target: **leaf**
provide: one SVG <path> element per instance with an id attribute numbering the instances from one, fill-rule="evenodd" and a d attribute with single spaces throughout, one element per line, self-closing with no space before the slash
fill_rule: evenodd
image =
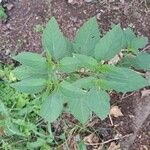
<path id="1" fill-rule="evenodd" d="M 98 65 L 97 60 L 92 57 L 84 55 L 78 54 L 73 54 L 74 57 L 78 59 L 78 61 L 80 61 L 82 67 L 90 69 L 93 69 Z"/>
<path id="2" fill-rule="evenodd" d="M 139 69 L 147 70 L 150 71 L 150 54 L 146 53 L 138 53 L 136 57 L 132 59 L 134 60 L 131 61 L 131 64 L 134 68 Z"/>
<path id="3" fill-rule="evenodd" d="M 136 37 L 138 38 L 134 38 L 131 42 L 131 49 L 136 50 L 144 48 L 148 43 L 148 38 L 146 37 Z"/>
<path id="4" fill-rule="evenodd" d="M 91 69 L 95 69 L 98 63 L 97 62 L 95 59 L 89 56 L 87 56 L 79 54 L 73 54 L 73 57 L 65 57 L 61 60 L 60 61 L 59 65 L 59 69 L 64 72 L 69 73 L 77 71 L 82 68 Z"/>
<path id="5" fill-rule="evenodd" d="M 120 144 L 116 144 L 115 142 L 111 142 L 111 143 L 107 150 L 121 150 L 121 148 Z"/>
<path id="6" fill-rule="evenodd" d="M 72 84 L 72 85 L 80 88 L 89 89 L 95 85 L 95 82 L 97 79 L 93 77 L 85 77 L 77 80 L 73 83 Z"/>
<path id="7" fill-rule="evenodd" d="M 69 109 L 72 115 L 77 119 L 83 124 L 85 124 L 88 120 L 91 112 L 89 108 L 88 109 L 88 105 L 87 101 L 86 96 L 81 96 L 83 97 L 73 98 L 73 97 L 69 99 L 68 103 L 69 105 Z"/>
<path id="8" fill-rule="evenodd" d="M 123 116 L 123 115 L 119 107 L 117 106 L 113 106 L 110 111 L 110 115 L 116 117 L 116 118 L 122 116 Z"/>
<path id="9" fill-rule="evenodd" d="M 86 92 L 77 87 L 76 87 L 65 81 L 62 82 L 61 83 L 59 89 L 62 94 L 63 94 L 65 98 L 66 97 L 68 104 L 70 113 L 75 117 L 83 124 L 88 120 L 90 112 L 90 109 L 88 109 L 88 104 L 86 98 Z"/>
<path id="10" fill-rule="evenodd" d="M 48 23 L 45 29 L 44 30 L 42 38 L 42 43 L 44 50 L 48 51 L 51 55 L 54 60 L 58 60 L 66 56 L 69 56 L 70 54 L 69 50 L 67 50 L 67 43 L 69 42 L 67 42 L 65 37 L 64 37 L 62 32 L 60 31 L 59 26 L 55 18 L 53 16 L 50 21 Z"/>
<path id="11" fill-rule="evenodd" d="M 35 53 L 28 52 L 24 52 L 20 53 L 16 56 L 12 58 L 20 62 L 22 65 L 30 67 L 39 71 L 45 72 L 47 70 L 47 66 L 46 59 L 44 58 L 40 55 Z"/>
<path id="12" fill-rule="evenodd" d="M 142 92 L 141 90 L 141 98 L 145 97 L 149 97 L 150 95 L 150 89 L 146 90 L 145 88 Z"/>
<path id="13" fill-rule="evenodd" d="M 27 147 L 30 149 L 35 149 L 40 147 L 45 144 L 46 144 L 46 141 L 45 140 L 41 138 L 37 138 L 37 141 L 33 142 L 29 142 L 27 143 Z"/>
<path id="14" fill-rule="evenodd" d="M 87 98 L 89 103 L 89 107 L 91 110 L 92 111 L 99 117 L 100 117 L 102 120 L 106 118 L 109 113 L 110 109 L 110 98 L 108 94 L 104 91 L 95 89 L 94 88 L 90 90 L 88 94 L 88 97 Z"/>
<path id="15" fill-rule="evenodd" d="M 73 53 L 73 45 L 71 41 L 67 38 L 66 39 L 66 43 L 67 51 L 70 53 L 69 56 Z"/>
<path id="16" fill-rule="evenodd" d="M 100 140 L 98 136 L 99 135 L 94 134 L 96 133 L 91 133 L 91 134 L 84 137 L 84 142 L 88 144 L 88 145 L 92 145 L 94 143 L 99 143 L 99 139 Z"/>
<path id="17" fill-rule="evenodd" d="M 129 67 L 131 66 L 135 68 L 136 69 L 140 69 L 150 71 L 150 54 L 143 52 L 141 52 L 136 55 L 138 56 L 128 55 L 124 58 L 123 59 L 120 65 L 122 66 Z"/>
<path id="18" fill-rule="evenodd" d="M 116 53 L 117 55 L 125 45 L 126 43 L 124 36 L 123 31 L 120 26 L 121 25 L 116 25 L 113 29 L 106 33 L 106 35 L 102 38 L 100 40 L 97 44 L 95 48 L 95 58 L 99 60 L 103 60 L 107 61 L 114 57 L 115 57 Z"/>
<path id="19" fill-rule="evenodd" d="M 78 149 L 81 150 L 87 150 L 86 145 L 82 142 L 81 141 L 78 145 Z"/>
<path id="20" fill-rule="evenodd" d="M 137 90 L 146 86 L 148 86 L 148 81 L 140 75 L 133 71 L 133 70 L 125 68 L 118 67 L 106 65 L 104 65 L 100 70 L 102 71 L 103 75 L 102 79 L 99 84 L 100 84 L 101 88 L 107 90 L 116 90 L 117 92 L 121 92 L 125 93 L 126 92 L 130 92 L 136 90 Z"/>
<path id="21" fill-rule="evenodd" d="M 46 86 L 46 80 L 42 79 L 25 79 L 23 80 L 22 81 L 11 84 L 11 86 L 17 90 L 18 91 L 32 94 L 35 93 L 33 94 L 41 92 Z"/>
<path id="22" fill-rule="evenodd" d="M 80 66 L 80 62 L 77 58 L 71 57 L 64 57 L 61 61 L 60 59 L 59 67 L 60 71 L 62 71 L 66 73 L 69 73 L 77 71 L 80 67 L 81 65 Z"/>
<path id="23" fill-rule="evenodd" d="M 56 92 L 54 92 L 46 98 L 42 105 L 40 113 L 40 115 L 48 121 L 51 122 L 55 121 L 60 115 L 62 113 L 63 109 L 63 102 L 62 97 L 59 93 L 55 91 Z"/>
<path id="24" fill-rule="evenodd" d="M 12 72 L 17 78 L 18 79 L 20 80 L 28 78 L 42 78 L 47 79 L 48 77 L 48 72 L 47 71 L 43 72 L 39 71 L 41 70 L 36 70 L 30 67 L 25 66 L 21 65 L 23 66 L 16 67 Z"/>
<path id="25" fill-rule="evenodd" d="M 126 45 L 127 49 L 129 47 L 131 47 L 131 41 L 136 38 L 136 36 L 131 28 L 128 27 L 128 28 L 124 30 L 124 32 L 126 40 L 126 44 L 127 46 Z"/>
<path id="26" fill-rule="evenodd" d="M 94 17 L 90 19 L 85 23 L 84 24 L 79 30 L 77 33 L 76 37 L 75 38 L 74 45 L 74 49 L 77 53 L 82 54 L 89 56 L 94 56 L 94 49 L 97 42 L 99 41 L 100 37 L 98 26 L 97 22 L 95 17 Z"/>
<path id="27" fill-rule="evenodd" d="M 60 88 L 59 88 L 62 94 L 67 97 L 72 98 L 79 98 L 85 95 L 85 92 L 79 88 L 74 86 L 68 82 L 64 81 L 60 83 Z"/>

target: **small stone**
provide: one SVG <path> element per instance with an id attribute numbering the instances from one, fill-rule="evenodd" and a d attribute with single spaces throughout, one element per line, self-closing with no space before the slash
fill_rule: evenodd
<path id="1" fill-rule="evenodd" d="M 94 0 L 85 0 L 85 2 L 92 2 Z"/>
<path id="2" fill-rule="evenodd" d="M 5 6 L 9 12 L 11 10 L 14 8 L 14 5 L 10 3 L 6 4 L 5 5 Z"/>
<path id="3" fill-rule="evenodd" d="M 98 13 L 96 16 L 97 20 L 100 20 L 101 18 L 101 13 Z"/>
<path id="4" fill-rule="evenodd" d="M 68 0 L 68 3 L 73 3 L 73 0 Z"/>

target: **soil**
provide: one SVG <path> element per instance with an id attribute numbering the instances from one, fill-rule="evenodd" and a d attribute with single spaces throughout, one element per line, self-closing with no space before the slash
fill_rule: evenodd
<path id="1" fill-rule="evenodd" d="M 55 16 L 62 30 L 67 37 L 73 40 L 76 32 L 81 25 L 89 18 L 93 16 L 96 16 L 100 26 L 101 32 L 104 33 L 110 29 L 112 23 L 120 23 L 123 28 L 129 26 L 133 28 L 135 32 L 139 35 L 147 36 L 150 42 L 150 13 L 149 6 L 145 4 L 145 0 L 97 0 L 90 2 L 86 2 L 83 0 L 73 0 L 68 2 L 68 0 L 4 0 L 3 4 L 6 9 L 8 16 L 6 20 L 0 22 L 0 60 L 5 63 L 11 63 L 12 61 L 10 57 L 11 56 L 21 51 L 31 51 L 40 53 L 42 51 L 41 40 L 41 33 L 34 32 L 36 25 L 42 25 L 44 26 L 51 16 Z M 130 93 L 124 96 L 113 93 L 111 95 L 111 101 L 112 105 L 118 105 L 124 115 L 116 118 L 112 118 L 113 126 L 109 118 L 103 121 L 96 118 L 92 120 L 89 126 L 97 131 L 99 136 L 100 141 L 106 141 L 120 135 L 124 137 L 113 141 L 119 142 L 121 149 L 126 150 L 149 150 L 150 148 L 150 96 L 141 97 L 141 91 L 133 93 Z M 143 50 L 150 52 L 150 44 Z M 73 118 L 69 116 L 68 119 L 74 122 Z M 89 149 L 94 149 L 94 146 L 89 146 Z M 56 130 L 60 129 L 55 124 Z M 108 142 L 108 145 L 112 142 Z M 146 0 L 147 2 L 150 0 Z"/>

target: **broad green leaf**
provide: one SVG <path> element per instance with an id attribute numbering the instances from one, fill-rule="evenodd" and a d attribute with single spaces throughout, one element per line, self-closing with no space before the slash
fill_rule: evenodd
<path id="1" fill-rule="evenodd" d="M 44 58 L 40 55 L 35 53 L 28 52 L 24 52 L 20 53 L 16 56 L 12 58 L 20 62 L 22 65 L 30 67 L 34 69 L 37 69 L 39 71 L 45 71 L 47 70 L 47 66 L 46 59 Z"/>
<path id="2" fill-rule="evenodd" d="M 55 121 L 60 115 L 62 113 L 63 109 L 63 100 L 61 95 L 57 92 L 54 92 L 46 98 L 42 105 L 40 115 L 48 121 L 51 122 Z"/>
<path id="3" fill-rule="evenodd" d="M 131 66 L 135 68 L 135 69 L 139 69 L 146 70 L 150 71 L 150 54 L 143 52 L 139 53 L 136 55 L 138 56 L 128 55 L 124 58 L 123 59 L 120 64 L 120 66 L 130 67 Z"/>
<path id="4" fill-rule="evenodd" d="M 59 65 L 59 69 L 64 72 L 69 73 L 77 71 L 82 68 L 90 69 L 94 69 L 97 65 L 98 64 L 96 60 L 93 58 L 89 56 L 78 54 L 73 54 L 73 57 L 65 57 L 61 60 L 60 61 Z"/>
<path id="5" fill-rule="evenodd" d="M 133 60 L 135 56 L 134 56 L 131 54 L 124 56 L 120 62 L 118 64 L 119 67 L 127 67 L 127 68 L 131 67 L 131 64 L 134 63 Z"/>
<path id="6" fill-rule="evenodd" d="M 96 67 L 98 65 L 97 60 L 92 57 L 84 55 L 78 54 L 73 54 L 74 57 L 78 59 L 78 61 L 80 61 L 82 67 L 90 69 L 92 69 Z"/>
<path id="7" fill-rule="evenodd" d="M 107 65 L 102 69 L 103 71 L 103 75 L 102 79 L 100 83 L 101 88 L 105 89 L 106 90 L 116 90 L 118 92 L 130 92 L 136 90 L 137 90 L 146 86 L 148 86 L 148 81 L 140 75 L 134 71 L 130 69 L 112 66 Z"/>
<path id="8" fill-rule="evenodd" d="M 79 98 L 85 95 L 86 92 L 77 87 L 73 86 L 71 83 L 64 81 L 60 83 L 60 90 L 63 95 L 70 98 Z"/>
<path id="9" fill-rule="evenodd" d="M 47 79 L 48 77 L 48 72 L 46 70 L 43 72 L 39 71 L 41 70 L 36 70 L 30 67 L 25 66 L 21 65 L 23 66 L 16 67 L 12 72 L 13 74 L 14 72 L 14 74 L 17 78 L 18 79 L 20 80 L 28 78 L 42 78 Z"/>
<path id="10" fill-rule="evenodd" d="M 76 37 L 75 38 L 74 45 L 74 49 L 77 53 L 86 55 L 90 56 L 94 56 L 94 49 L 97 42 L 99 41 L 100 37 L 98 25 L 95 17 L 94 17 L 90 19 L 85 23 L 84 24 L 79 30 L 77 33 Z"/>
<path id="11" fill-rule="evenodd" d="M 147 70 L 150 71 L 150 54 L 146 53 L 142 52 L 144 53 L 139 53 L 133 60 L 133 64 L 132 64 L 134 68 L 139 69 Z"/>
<path id="12" fill-rule="evenodd" d="M 99 117 L 102 119 L 104 119 L 108 116 L 110 109 L 110 98 L 108 94 L 104 91 L 102 90 L 98 90 L 93 88 L 93 89 L 90 90 L 88 94 L 88 97 L 89 107 L 91 110 L 92 111 Z"/>
<path id="13" fill-rule="evenodd" d="M 73 52 L 73 45 L 71 41 L 67 38 L 66 37 L 66 42 L 67 50 L 70 54 L 71 56 Z"/>
<path id="14" fill-rule="evenodd" d="M 120 52 L 123 47 L 124 49 L 124 47 L 126 43 L 124 36 L 123 30 L 121 29 L 120 25 L 116 25 L 113 29 L 106 33 L 107 34 L 103 36 L 97 44 L 95 48 L 95 58 L 99 60 L 103 60 L 107 61 L 114 57 L 116 54 Z"/>
<path id="15" fill-rule="evenodd" d="M 91 113 L 91 111 L 88 107 L 88 102 L 86 98 L 86 96 L 81 96 L 77 98 L 73 97 L 75 98 L 70 98 L 68 102 L 69 106 L 70 113 L 76 118 L 83 124 L 87 122 Z"/>
<path id="16" fill-rule="evenodd" d="M 131 42 L 131 49 L 136 50 L 143 48 L 148 44 L 148 38 L 146 37 L 136 37 L 138 38 L 134 38 Z"/>
<path id="17" fill-rule="evenodd" d="M 64 57 L 61 61 L 60 59 L 59 67 L 60 71 L 62 71 L 68 73 L 74 72 L 78 70 L 80 68 L 81 64 L 79 60 L 77 58 L 73 57 Z"/>
<path id="18" fill-rule="evenodd" d="M 42 38 L 42 42 L 44 50 L 48 51 L 51 55 L 54 60 L 58 60 L 66 56 L 70 55 L 70 53 L 67 49 L 67 43 L 69 42 L 67 42 L 65 37 L 64 37 L 62 32 L 60 31 L 59 26 L 55 18 L 53 16 L 50 21 L 48 23 L 45 29 L 44 30 Z"/>
<path id="19" fill-rule="evenodd" d="M 42 79 L 26 79 L 22 80 L 22 81 L 11 84 L 11 86 L 17 90 L 18 91 L 32 94 L 34 93 L 38 93 L 42 91 L 46 86 L 46 80 Z"/>
<path id="20" fill-rule="evenodd" d="M 77 80 L 73 83 L 71 84 L 74 86 L 85 89 L 91 89 L 89 88 L 94 87 L 95 83 L 95 82 L 97 79 L 93 77 L 85 77 L 83 78 L 82 78 L 78 80 Z"/>
<path id="21" fill-rule="evenodd" d="M 131 41 L 136 38 L 136 36 L 131 28 L 128 27 L 128 28 L 124 30 L 124 32 L 126 40 L 126 44 L 127 44 L 126 48 L 131 47 L 130 44 L 131 46 Z"/>

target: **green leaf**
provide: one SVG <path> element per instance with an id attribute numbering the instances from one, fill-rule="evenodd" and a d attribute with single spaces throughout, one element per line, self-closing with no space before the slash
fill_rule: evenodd
<path id="1" fill-rule="evenodd" d="M 42 91 L 46 86 L 46 80 L 42 79 L 25 79 L 21 81 L 16 83 L 11 84 L 11 86 L 17 90 L 18 91 L 32 94 L 34 93 L 38 93 Z"/>
<path id="2" fill-rule="evenodd" d="M 132 40 L 136 38 L 136 36 L 131 28 L 128 27 L 128 28 L 124 30 L 124 32 L 126 40 L 126 44 L 127 46 L 126 45 L 127 48 L 130 47 L 131 43 Z"/>
<path id="3" fill-rule="evenodd" d="M 64 81 L 60 83 L 60 90 L 63 95 L 70 98 L 79 98 L 85 95 L 85 91 L 84 91 L 79 88 L 74 86 L 70 83 L 65 81 Z"/>
<path id="4" fill-rule="evenodd" d="M 93 69 L 98 65 L 97 60 L 92 57 L 84 55 L 78 54 L 73 54 L 74 57 L 78 59 L 78 61 L 80 61 L 81 66 L 85 68 L 92 69 Z"/>
<path id="5" fill-rule="evenodd" d="M 88 102 L 86 98 L 86 96 L 81 96 L 83 97 L 74 98 L 70 98 L 68 102 L 69 106 L 70 113 L 76 118 L 83 124 L 87 122 L 91 113 L 90 109 L 88 107 Z"/>
<path id="6" fill-rule="evenodd" d="M 40 55 L 35 53 L 27 52 L 24 52 L 20 53 L 16 56 L 12 58 L 20 62 L 22 65 L 30 67 L 34 69 L 37 69 L 38 71 L 42 71 L 42 72 L 47 70 L 47 66 L 46 59 L 44 58 Z"/>
<path id="7" fill-rule="evenodd" d="M 73 83 L 71 84 L 76 87 L 85 89 L 89 89 L 95 85 L 95 82 L 97 79 L 93 77 L 83 77 L 85 78 L 80 78 L 82 79 L 77 80 Z"/>
<path id="8" fill-rule="evenodd" d="M 148 85 L 148 81 L 140 75 L 133 71 L 133 70 L 125 68 L 118 67 L 106 65 L 100 70 L 103 70 L 103 76 L 101 81 L 100 82 L 101 89 L 102 88 L 106 90 L 116 90 L 118 92 L 130 92 L 136 90 L 137 90 L 144 87 Z"/>
<path id="9" fill-rule="evenodd" d="M 102 37 L 96 46 L 95 49 L 95 58 L 99 60 L 103 60 L 107 61 L 114 57 L 114 56 L 120 52 L 123 47 L 124 49 L 124 47 L 126 43 L 124 36 L 123 30 L 121 29 L 120 25 L 116 25 L 113 29 L 106 33 L 103 38 Z"/>
<path id="10" fill-rule="evenodd" d="M 108 116 L 110 109 L 110 98 L 109 96 L 105 91 L 101 90 L 97 90 L 93 88 L 93 89 L 90 90 L 88 94 L 88 97 L 89 107 L 91 110 L 92 111 L 99 117 L 102 119 L 104 119 Z"/>
<path id="11" fill-rule="evenodd" d="M 62 113 L 63 107 L 63 100 L 61 95 L 57 92 L 54 92 L 46 98 L 42 105 L 40 115 L 48 121 L 51 122 L 55 121 L 60 115 Z"/>
<path id="12" fill-rule="evenodd" d="M 74 86 L 71 84 L 65 81 L 63 81 L 60 85 L 59 89 L 60 91 L 64 96 L 67 100 L 69 108 L 70 113 L 76 118 L 83 124 L 86 122 L 87 122 L 88 119 L 91 111 L 90 110 L 88 107 L 88 102 L 86 98 L 87 94 L 87 92 L 82 90 L 82 89 L 79 88 Z"/>
<path id="13" fill-rule="evenodd" d="M 48 51 L 50 53 L 54 60 L 58 60 L 66 56 L 69 56 L 70 54 L 69 50 L 67 50 L 67 43 L 69 42 L 67 42 L 65 37 L 64 37 L 62 32 L 60 31 L 59 26 L 55 18 L 53 16 L 50 21 L 48 23 L 45 29 L 44 30 L 42 38 L 42 42 L 44 50 Z"/>
<path id="14" fill-rule="evenodd" d="M 48 72 L 46 70 L 43 72 L 39 71 L 41 70 L 36 70 L 30 67 L 25 66 L 21 65 L 23 66 L 16 67 L 12 72 L 17 78 L 18 79 L 20 80 L 28 78 L 42 78 L 47 79 L 48 77 Z"/>
<path id="15" fill-rule="evenodd" d="M 134 38 L 131 42 L 131 49 L 136 50 L 144 48 L 148 43 L 148 38 L 146 37 L 136 37 L 138 38 Z"/>
<path id="16" fill-rule="evenodd" d="M 81 141 L 78 145 L 78 149 L 81 150 L 87 150 L 86 145 L 82 142 Z"/>
<path id="17" fill-rule="evenodd" d="M 33 142 L 29 142 L 27 143 L 27 147 L 30 149 L 35 149 L 40 147 L 45 144 L 46 144 L 46 141 L 44 139 L 40 138 L 38 138 L 37 141 Z"/>
<path id="18" fill-rule="evenodd" d="M 81 65 L 79 64 L 81 64 L 79 60 L 77 58 L 73 57 L 64 57 L 61 61 L 60 59 L 59 67 L 60 71 L 62 71 L 66 73 L 69 73 L 77 71 L 80 67 Z"/>
<path id="19" fill-rule="evenodd" d="M 84 24 L 79 30 L 77 33 L 76 37 L 75 38 L 74 45 L 74 49 L 77 53 L 86 55 L 90 56 L 94 56 L 94 49 L 97 42 L 99 41 L 100 37 L 98 26 L 97 22 L 95 17 L 94 17 L 90 19 L 85 23 Z"/>
<path id="20" fill-rule="evenodd" d="M 73 45 L 71 41 L 67 38 L 66 37 L 66 41 L 67 51 L 71 54 L 69 54 L 70 56 L 73 52 Z"/>
<path id="21" fill-rule="evenodd" d="M 97 64 L 98 64 L 96 60 L 93 58 L 89 56 L 78 54 L 73 54 L 73 57 L 65 57 L 61 60 L 60 61 L 59 65 L 59 69 L 64 72 L 69 73 L 77 71 L 82 68 L 91 69 L 92 69 L 96 68 Z"/>
<path id="22" fill-rule="evenodd" d="M 124 58 L 123 59 L 119 65 L 122 66 L 129 67 L 131 66 L 135 68 L 136 69 L 146 70 L 150 71 L 150 54 L 143 52 L 141 52 L 137 54 L 137 56 L 129 55 L 128 55 Z"/>

